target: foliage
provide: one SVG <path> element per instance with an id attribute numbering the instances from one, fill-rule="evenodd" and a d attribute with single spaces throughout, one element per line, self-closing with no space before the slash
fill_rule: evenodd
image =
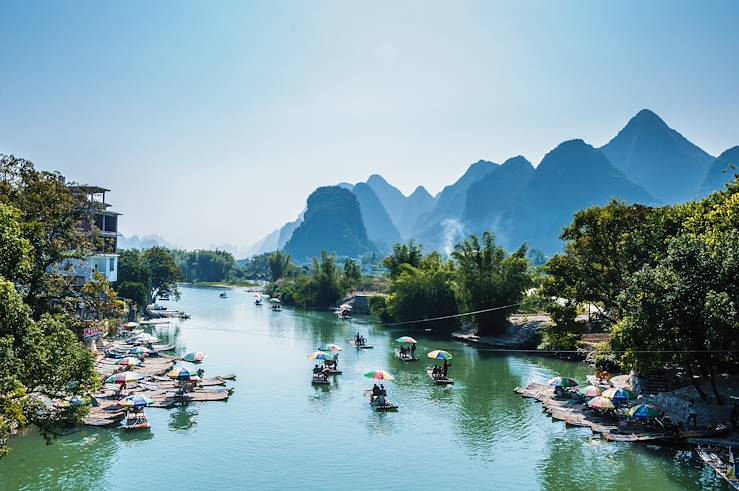
<path id="1" fill-rule="evenodd" d="M 182 273 L 174 258 L 174 254 L 164 248 L 155 247 L 141 251 L 134 249 L 125 250 L 120 253 L 118 268 L 118 282 L 115 289 L 121 297 L 129 299 L 141 308 L 150 303 L 155 302 L 158 297 L 174 297 L 178 300 L 180 293 L 176 283 L 182 279 Z"/>
<path id="2" fill-rule="evenodd" d="M 313 258 L 311 268 L 308 274 L 298 274 L 288 279 L 284 278 L 270 284 L 265 290 L 267 294 L 280 298 L 286 305 L 295 305 L 314 308 L 327 308 L 335 305 L 346 293 L 345 285 L 346 281 L 342 273 L 336 265 L 336 256 L 325 251 L 321 251 L 321 259 Z"/>
<path id="3" fill-rule="evenodd" d="M 383 260 L 383 263 L 389 271 L 392 280 L 401 274 L 403 265 L 409 265 L 413 267 L 419 267 L 423 258 L 422 246 L 412 240 L 407 244 L 394 244 L 392 254 Z"/>
<path id="4" fill-rule="evenodd" d="M 238 269 L 238 266 L 232 254 L 226 251 L 212 250 L 197 250 L 193 251 L 173 251 L 173 255 L 177 264 L 180 268 L 182 272 L 182 280 L 189 282 L 217 282 L 224 281 L 233 277 Z"/>
<path id="5" fill-rule="evenodd" d="M 292 266 L 292 256 L 281 251 L 277 251 L 268 256 L 268 262 L 270 273 L 271 281 L 277 281 L 287 276 Z"/>
<path id="6" fill-rule="evenodd" d="M 524 296 L 525 290 L 532 285 L 532 279 L 528 269 L 527 250 L 525 245 L 510 256 L 502 247 L 496 245 L 494 237 L 488 232 L 484 232 L 481 241 L 474 235 L 462 243 L 456 245 L 452 256 L 456 262 L 457 293 L 460 305 L 469 312 L 518 304 Z M 507 317 L 514 308 L 507 308 L 474 315 L 474 319 L 480 335 L 488 335 L 502 332 L 505 328 Z"/>
<path id="7" fill-rule="evenodd" d="M 362 275 L 361 270 L 355 261 L 349 258 L 347 258 L 343 264 L 342 289 L 345 291 L 349 291 L 357 289 L 361 283 Z"/>
<path id="8" fill-rule="evenodd" d="M 551 322 L 545 329 L 542 341 L 541 348 L 548 350 L 558 350 L 569 351 L 577 349 L 584 328 L 583 323 L 576 320 L 577 314 L 577 309 L 575 304 L 568 302 L 562 304 L 554 302 L 550 307 L 551 317 Z"/>
<path id="9" fill-rule="evenodd" d="M 238 261 L 241 267 L 240 275 L 244 278 L 255 280 L 259 280 L 268 281 L 272 280 L 271 269 L 269 261 L 273 253 L 268 252 L 246 259 Z"/>
<path id="10" fill-rule="evenodd" d="M 100 320 L 117 317 L 125 315 L 125 302 L 122 310 L 115 291 L 104 275 L 96 271 L 93 278 L 84 285 L 81 290 L 79 300 L 85 318 L 89 319 Z"/>
<path id="11" fill-rule="evenodd" d="M 24 237 L 20 222 L 20 213 L 14 208 L 0 202 L 0 276 L 20 282 L 24 280 L 31 268 L 31 264 L 29 259 L 31 255 L 31 246 L 29 241 Z"/>

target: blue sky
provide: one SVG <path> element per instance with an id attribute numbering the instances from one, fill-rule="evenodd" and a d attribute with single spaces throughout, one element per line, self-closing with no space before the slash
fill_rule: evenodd
<path id="1" fill-rule="evenodd" d="M 0 1 L 0 152 L 20 155 L 78 181 L 103 185 L 113 190 L 110 199 L 122 214 L 121 231 L 127 235 L 156 233 L 177 244 L 192 248 L 224 243 L 247 245 L 297 215 L 314 187 L 344 181 L 356 182 L 378 172 L 408 194 L 420 183 L 434 193 L 460 176 L 469 164 L 482 158 L 499 162 L 521 153 L 534 163 L 563 140 L 578 137 L 598 146 L 606 142 L 642 107 L 653 109 L 671 126 L 713 155 L 739 143 L 739 2 L 620 1 L 616 2 L 355 2 L 160 1 L 156 2 Z"/>

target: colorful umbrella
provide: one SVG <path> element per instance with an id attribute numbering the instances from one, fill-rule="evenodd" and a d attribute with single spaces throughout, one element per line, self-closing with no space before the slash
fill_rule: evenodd
<path id="1" fill-rule="evenodd" d="M 597 397 L 602 395 L 602 389 L 592 385 L 590 385 L 579 389 L 578 394 L 584 397 L 592 398 Z"/>
<path id="2" fill-rule="evenodd" d="M 320 351 L 316 351 L 307 356 L 309 360 L 317 360 L 330 361 L 334 359 L 334 355 L 324 352 Z"/>
<path id="3" fill-rule="evenodd" d="M 148 406 L 153 403 L 153 400 L 147 397 L 139 395 L 130 395 L 120 400 L 117 404 L 118 406 L 131 409 L 131 408 L 136 409 L 142 408 Z"/>
<path id="4" fill-rule="evenodd" d="M 135 343 L 155 343 L 159 341 L 159 339 L 147 333 L 141 333 L 131 338 L 130 342 Z"/>
<path id="5" fill-rule="evenodd" d="M 277 298 L 270 298 L 269 301 L 270 303 L 274 303 L 277 304 L 281 303 L 281 300 Z"/>
<path id="6" fill-rule="evenodd" d="M 334 353 L 342 351 L 342 349 L 340 346 L 330 343 L 332 344 L 327 344 L 318 348 L 321 351 L 329 351 Z"/>
<path id="7" fill-rule="evenodd" d="M 203 362 L 207 357 L 208 356 L 204 353 L 200 352 L 190 352 L 192 353 L 188 353 L 183 356 L 183 360 L 189 362 L 198 364 L 199 363 Z"/>
<path id="8" fill-rule="evenodd" d="M 575 387 L 579 384 L 574 380 L 570 378 L 564 377 L 556 377 L 549 380 L 547 384 L 554 387 Z"/>
<path id="9" fill-rule="evenodd" d="M 627 413 L 628 416 L 636 419 L 641 420 L 653 419 L 659 417 L 661 413 L 657 408 L 649 404 L 641 404 L 631 408 Z"/>
<path id="10" fill-rule="evenodd" d="M 391 381 L 394 380 L 394 376 L 387 372 L 383 370 L 373 370 L 364 374 L 368 378 L 375 380 Z"/>
<path id="11" fill-rule="evenodd" d="M 628 389 L 614 387 L 607 390 L 603 392 L 602 396 L 612 400 L 616 400 L 620 401 L 636 399 L 636 394 Z"/>
<path id="12" fill-rule="evenodd" d="M 134 372 L 127 371 L 120 373 L 114 374 L 107 378 L 105 382 L 107 384 L 115 384 L 126 385 L 130 383 L 135 383 L 139 381 L 144 379 L 144 376 Z"/>
<path id="13" fill-rule="evenodd" d="M 116 365 L 131 367 L 136 367 L 142 365 L 142 363 L 140 359 L 133 357 L 127 356 L 129 357 L 126 357 L 122 358 L 115 362 Z"/>
<path id="14" fill-rule="evenodd" d="M 604 397 L 596 397 L 587 402 L 587 406 L 594 409 L 607 410 L 612 410 L 616 408 L 611 401 L 611 400 Z"/>
<path id="15" fill-rule="evenodd" d="M 417 344 L 417 341 L 413 338 L 409 336 L 403 336 L 397 339 L 396 338 L 396 342 L 406 344 Z"/>
<path id="16" fill-rule="evenodd" d="M 141 346 L 137 346 L 130 349 L 129 348 L 128 354 L 131 355 L 140 357 L 152 354 L 154 351 L 148 348 Z"/>
<path id="17" fill-rule="evenodd" d="M 187 368 L 183 367 L 179 367 L 171 370 L 167 375 L 170 379 L 184 381 L 189 381 L 193 377 L 197 376 L 197 372 Z"/>
<path id="18" fill-rule="evenodd" d="M 442 350 L 436 350 L 428 353 L 427 355 L 429 358 L 443 360 L 448 360 L 452 359 L 452 355 L 446 351 Z"/>
<path id="19" fill-rule="evenodd" d="M 122 324 L 122 327 L 127 329 L 131 329 L 139 326 L 140 325 L 136 322 L 129 322 Z"/>

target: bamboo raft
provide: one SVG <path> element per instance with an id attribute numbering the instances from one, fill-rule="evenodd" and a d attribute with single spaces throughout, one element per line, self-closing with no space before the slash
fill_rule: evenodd
<path id="1" fill-rule="evenodd" d="M 416 356 L 407 355 L 409 356 L 407 356 L 401 355 L 399 350 L 395 349 L 395 356 L 400 360 L 404 362 L 410 362 L 417 361 L 420 359 Z"/>
<path id="2" fill-rule="evenodd" d="M 712 468 L 718 475 L 728 483 L 731 488 L 739 490 L 739 479 L 732 479 L 728 477 L 729 464 L 724 461 L 721 456 L 723 452 L 718 449 L 703 447 L 698 446 L 696 450 L 697 454 L 705 464 Z"/>
<path id="3" fill-rule="evenodd" d="M 364 344 L 365 345 L 357 345 L 355 341 L 350 339 L 349 344 L 353 346 L 357 349 L 373 349 L 373 346 Z"/>
<path id="4" fill-rule="evenodd" d="M 321 377 L 312 377 L 311 384 L 316 385 L 330 385 L 330 380 L 326 379 L 324 379 Z"/>
<path id="5" fill-rule="evenodd" d="M 454 379 L 447 377 L 434 377 L 433 374 L 433 369 L 431 368 L 427 368 L 426 371 L 429 377 L 433 380 L 435 384 L 442 385 L 449 385 L 454 384 Z"/>

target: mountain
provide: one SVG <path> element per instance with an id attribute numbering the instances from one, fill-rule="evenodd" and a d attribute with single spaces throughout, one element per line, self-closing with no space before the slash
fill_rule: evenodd
<path id="1" fill-rule="evenodd" d="M 374 192 L 384 207 L 393 222 L 398 223 L 405 205 L 406 198 L 400 190 L 390 184 L 382 177 L 376 174 L 372 174 L 368 179 L 366 183 Z"/>
<path id="2" fill-rule="evenodd" d="M 353 187 L 353 192 L 359 203 L 362 218 L 369 239 L 377 244 L 379 249 L 389 251 L 394 243 L 401 242 L 401 236 L 382 204 L 373 190 L 367 183 L 358 183 Z"/>
<path id="3" fill-rule="evenodd" d="M 549 254 L 561 250 L 560 236 L 563 228 L 571 222 L 576 211 L 589 207 L 606 204 L 613 198 L 633 203 L 655 204 L 656 200 L 645 190 L 631 181 L 610 163 L 603 152 L 578 139 L 564 142 L 548 153 L 534 172 L 512 206 L 503 216 L 500 241 L 511 249 L 516 248 L 524 242 Z"/>
<path id="4" fill-rule="evenodd" d="M 407 197 L 400 217 L 396 224 L 398 230 L 403 238 L 409 237 L 418 221 L 421 216 L 430 212 L 436 204 L 435 198 L 422 186 L 418 186 L 411 195 Z"/>
<path id="5" fill-rule="evenodd" d="M 466 225 L 469 233 L 480 234 L 486 230 L 495 232 L 498 228 L 500 219 L 505 211 L 510 208 L 535 171 L 534 166 L 521 155 L 507 160 L 499 167 L 471 185 L 467 193 L 463 221 Z"/>
<path id="6" fill-rule="evenodd" d="M 734 146 L 721 154 L 711 163 L 704 179 L 700 187 L 700 193 L 702 197 L 713 192 L 723 190 L 726 183 L 735 179 L 735 174 L 739 173 L 739 146 Z M 729 167 L 733 164 L 734 168 Z"/>
<path id="7" fill-rule="evenodd" d="M 432 211 L 419 217 L 411 235 L 420 242 L 427 245 L 433 249 L 442 248 L 448 251 L 449 245 L 464 235 L 464 225 L 460 221 L 465 208 L 467 192 L 472 185 L 499 167 L 497 163 L 481 160 L 470 166 L 464 174 L 453 184 L 445 187 L 437 197 L 435 206 Z"/>
<path id="8" fill-rule="evenodd" d="M 665 203 L 678 203 L 697 197 L 697 191 L 710 164 L 715 159 L 670 127 L 652 111 L 643 109 L 609 142 L 600 149 L 612 164 L 637 184 Z"/>
<path id="9" fill-rule="evenodd" d="M 168 242 L 159 235 L 145 235 L 140 237 L 136 235 L 129 236 L 119 235 L 117 245 L 119 249 L 147 249 L 153 247 L 164 247 L 170 249 L 177 249 L 178 247 Z"/>
<path id="10" fill-rule="evenodd" d="M 305 212 L 302 212 L 297 219 L 291 222 L 286 223 L 279 231 L 279 235 L 276 249 L 282 250 L 290 239 L 292 237 L 293 233 L 303 221 Z"/>
<path id="11" fill-rule="evenodd" d="M 302 261 L 319 256 L 323 249 L 341 256 L 357 257 L 365 253 L 375 251 L 375 247 L 369 240 L 362 218 L 359 203 L 355 195 L 349 190 L 337 186 L 319 187 L 308 197 L 307 206 L 302 223 L 295 230 L 283 249 L 298 261 Z"/>

